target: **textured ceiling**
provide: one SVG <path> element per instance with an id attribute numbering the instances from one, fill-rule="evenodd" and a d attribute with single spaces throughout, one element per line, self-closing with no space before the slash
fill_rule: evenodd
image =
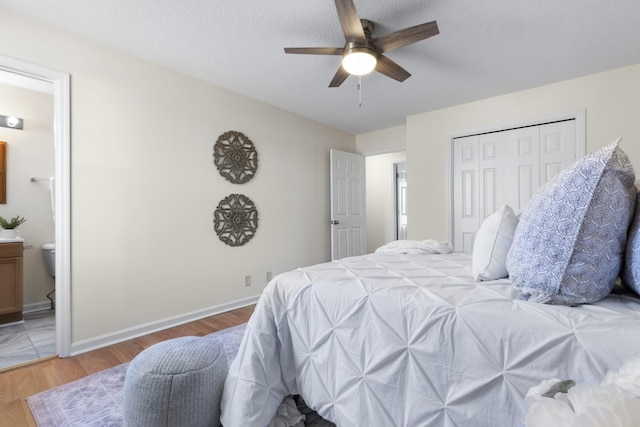
<path id="1" fill-rule="evenodd" d="M 333 1 L 329 0 L 34 0 L 0 0 L 0 6 L 81 35 L 117 49 L 267 103 L 352 133 L 358 134 L 404 124 L 406 116 L 633 64 L 640 63 L 640 0 L 354 0 L 360 16 L 375 22 L 375 36 L 437 19 L 440 35 L 391 52 L 386 55 L 413 74 L 403 84 L 375 73 L 362 78 L 362 108 L 358 107 L 357 78 L 351 77 L 338 88 L 327 88 L 338 67 L 340 58 L 336 56 L 285 55 L 283 47 L 343 47 L 344 41 Z"/>

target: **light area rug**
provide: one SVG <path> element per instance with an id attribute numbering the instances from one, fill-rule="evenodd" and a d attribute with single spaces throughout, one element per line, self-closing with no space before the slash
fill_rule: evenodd
<path id="1" fill-rule="evenodd" d="M 26 399 L 38 427 L 118 427 L 123 425 L 123 393 L 126 371 L 129 363 L 125 363 L 40 393 Z M 207 337 L 220 340 L 229 358 L 233 360 L 243 336 L 246 324 L 243 324 L 207 335 Z"/>
<path id="2" fill-rule="evenodd" d="M 123 427 L 123 412 L 124 380 L 129 363 L 125 363 L 40 393 L 27 398 L 27 402 L 38 427 Z M 246 323 L 207 335 L 207 337 L 219 340 L 226 352 L 229 360 L 234 358 L 244 334 Z M 307 407 L 301 399 L 296 397 L 297 408 L 300 414 L 305 415 L 305 421 L 295 425 L 295 427 L 335 427 L 335 425 L 323 419 L 315 412 Z M 292 425 L 284 422 L 277 415 L 270 426 L 285 427 Z"/>
<path id="3" fill-rule="evenodd" d="M 67 384 L 48 390 L 27 398 L 28 403 L 35 420 L 37 427 L 76 427 L 83 426 L 90 427 L 123 426 L 123 386 L 128 363 L 126 363 L 97 373 Z"/>

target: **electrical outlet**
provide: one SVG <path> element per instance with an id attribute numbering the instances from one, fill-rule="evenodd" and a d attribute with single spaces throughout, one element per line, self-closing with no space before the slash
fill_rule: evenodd
<path id="1" fill-rule="evenodd" d="M 267 271 L 265 275 L 265 280 L 267 283 L 271 281 L 272 279 L 272 273 L 271 271 Z"/>
<path id="2" fill-rule="evenodd" d="M 251 275 L 246 275 L 244 279 L 245 287 L 247 287 L 251 286 Z"/>

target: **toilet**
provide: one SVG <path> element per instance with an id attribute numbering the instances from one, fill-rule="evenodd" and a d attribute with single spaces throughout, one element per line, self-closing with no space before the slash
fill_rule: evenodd
<path id="1" fill-rule="evenodd" d="M 55 278 L 55 243 L 46 243 L 42 245 L 43 256 L 45 264 L 49 275 L 53 278 Z"/>
<path id="2" fill-rule="evenodd" d="M 54 280 L 54 289 L 46 296 L 50 301 L 52 310 L 55 309 L 55 302 L 51 295 L 55 293 L 55 243 L 44 243 L 42 247 L 43 256 L 46 267 L 48 273 Z"/>

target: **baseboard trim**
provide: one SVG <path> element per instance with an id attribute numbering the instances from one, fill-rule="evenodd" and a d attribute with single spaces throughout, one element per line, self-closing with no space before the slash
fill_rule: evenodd
<path id="1" fill-rule="evenodd" d="M 51 308 L 51 302 L 47 300 L 48 301 L 43 301 L 35 303 L 25 304 L 23 307 L 23 313 L 29 313 L 41 311 L 50 310 Z"/>
<path id="2" fill-rule="evenodd" d="M 71 343 L 70 357 L 76 355 L 135 338 L 197 320 L 254 304 L 258 301 L 259 295 L 246 298 L 180 315 L 171 317 L 158 321 L 144 324 L 112 333 L 106 334 L 89 339 Z"/>

